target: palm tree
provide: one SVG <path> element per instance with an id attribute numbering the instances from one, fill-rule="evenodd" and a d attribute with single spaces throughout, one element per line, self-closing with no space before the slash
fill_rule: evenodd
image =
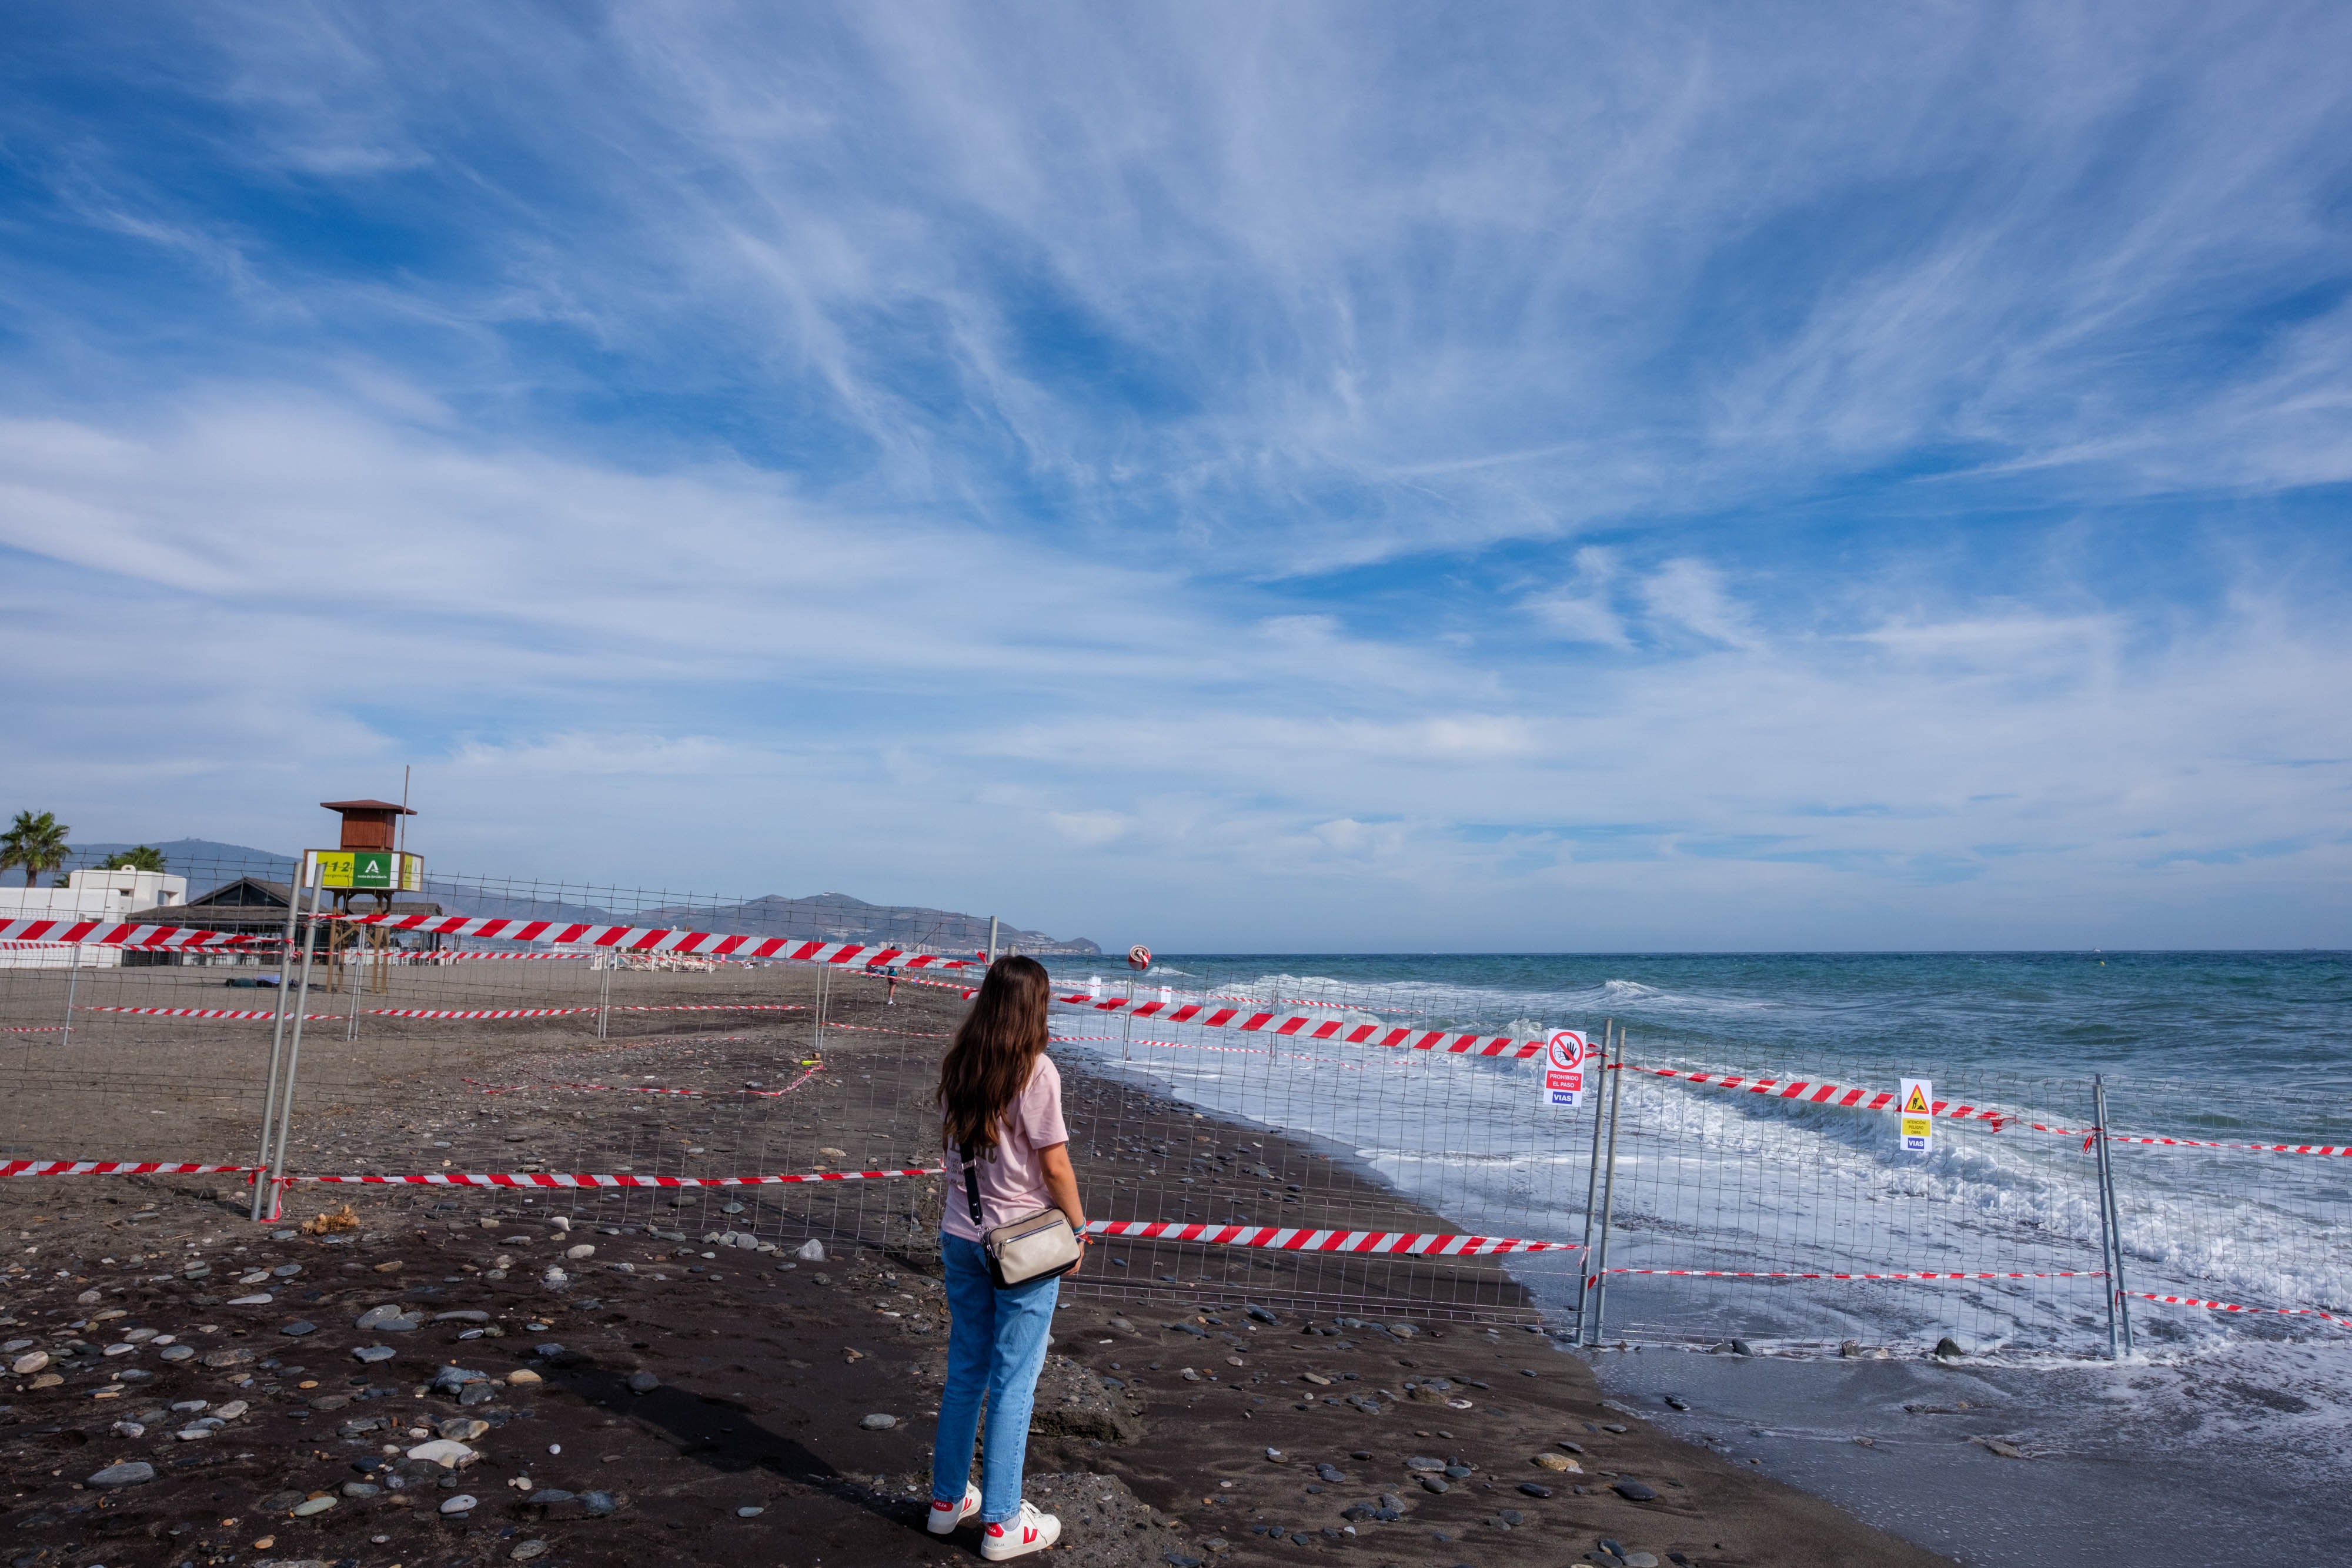
<path id="1" fill-rule="evenodd" d="M 107 857 L 97 869 L 111 871 L 126 869 L 140 872 L 161 873 L 166 870 L 165 857 L 159 849 L 142 844 L 126 852 L 119 852 Z"/>
<path id="2" fill-rule="evenodd" d="M 7 833 L 0 835 L 0 872 L 13 866 L 24 868 L 26 887 L 31 888 L 41 872 L 61 866 L 69 852 L 67 841 L 70 827 L 58 822 L 51 812 L 18 811 Z"/>

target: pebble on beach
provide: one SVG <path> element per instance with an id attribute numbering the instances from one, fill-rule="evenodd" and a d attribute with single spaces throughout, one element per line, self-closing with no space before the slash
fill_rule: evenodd
<path id="1" fill-rule="evenodd" d="M 463 1442 L 451 1439 L 434 1439 L 406 1449 L 405 1457 L 411 1459 L 430 1461 L 452 1469 L 476 1458 L 476 1452 Z"/>
<path id="2" fill-rule="evenodd" d="M 153 1466 L 144 1461 L 126 1461 L 104 1468 L 89 1476 L 86 1484 L 101 1488 L 114 1488 L 142 1484 L 154 1480 L 157 1473 Z"/>

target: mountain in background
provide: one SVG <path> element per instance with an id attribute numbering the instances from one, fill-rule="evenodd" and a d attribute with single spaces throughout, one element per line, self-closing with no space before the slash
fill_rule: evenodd
<path id="1" fill-rule="evenodd" d="M 292 873 L 296 859 L 249 847 L 195 838 L 184 838 L 152 843 L 165 858 L 166 873 L 190 878 L 192 894 L 247 874 L 281 882 Z M 62 867 L 66 871 L 93 867 L 110 855 L 141 847 L 131 842 L 76 842 Z"/>
<path id="2" fill-rule="evenodd" d="M 930 947 L 955 952 L 983 950 L 988 943 L 989 917 L 921 907 L 878 905 L 837 892 L 796 898 L 772 894 L 749 900 L 705 904 L 672 902 L 655 908 L 617 910 L 565 897 L 592 889 L 499 879 L 446 880 L 427 874 L 424 895 L 451 915 L 715 930 L 730 933 Z M 246 875 L 282 883 L 294 875 L 296 858 L 245 846 L 185 837 L 152 845 L 164 855 L 167 873 L 188 877 L 191 898 Z M 1064 940 L 1007 924 L 999 925 L 999 951 L 1016 946 L 1030 954 L 1097 955 L 1102 950 L 1085 937 Z M 111 854 L 138 847 L 130 842 L 74 844 L 63 870 L 94 866 Z"/>
<path id="3" fill-rule="evenodd" d="M 952 952 L 985 950 L 989 937 L 989 917 L 921 907 L 877 905 L 840 893 L 829 893 L 795 899 L 774 894 L 737 904 L 711 906 L 670 906 L 629 916 L 638 925 L 692 925 L 754 935 L 808 936 L 832 940 L 926 946 Z M 999 952 L 1014 946 L 1030 954 L 1099 955 L 1099 946 L 1087 938 L 1060 939 L 1001 922 L 997 936 Z"/>

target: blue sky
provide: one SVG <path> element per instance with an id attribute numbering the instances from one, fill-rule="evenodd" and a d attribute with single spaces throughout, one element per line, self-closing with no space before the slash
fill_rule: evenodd
<path id="1" fill-rule="evenodd" d="M 166 5 L 21 11 L 0 77 L 0 633 L 9 659 L 0 809 L 52 809 L 91 841 L 194 834 L 288 849 L 322 835 L 317 799 L 390 790 L 416 764 L 419 847 L 440 868 L 940 904 L 1165 950 L 2352 946 L 2352 113 L 2341 5 L 1791 7 Z"/>

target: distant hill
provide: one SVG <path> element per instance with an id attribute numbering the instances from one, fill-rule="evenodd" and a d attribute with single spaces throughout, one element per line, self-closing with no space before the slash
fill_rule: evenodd
<path id="1" fill-rule="evenodd" d="M 988 917 L 921 907 L 877 905 L 843 894 L 829 892 L 799 899 L 772 894 L 734 904 L 699 907 L 674 906 L 630 915 L 635 925 L 696 925 L 755 935 L 802 936 L 835 940 L 927 946 L 950 951 L 984 950 L 989 937 Z M 1032 954 L 1099 955 L 1100 947 L 1084 937 L 1063 939 L 1003 924 L 998 932 L 999 951 L 1013 946 Z"/>
<path id="2" fill-rule="evenodd" d="M 296 863 L 295 858 L 249 847 L 195 838 L 155 841 L 151 845 L 164 854 L 166 873 L 189 877 L 192 894 L 246 875 L 282 881 L 290 875 Z M 63 868 L 68 871 L 97 866 L 109 856 L 140 847 L 132 842 L 89 842 L 74 844 Z"/>
<path id="3" fill-rule="evenodd" d="M 425 896 L 453 915 L 709 929 L 754 935 L 928 946 L 952 951 L 977 951 L 988 944 L 988 917 L 928 908 L 882 905 L 832 892 L 799 898 L 772 894 L 747 901 L 709 904 L 676 904 L 651 910 L 616 912 L 594 904 L 532 898 L 535 883 L 446 881 L 427 875 Z M 192 898 L 244 875 L 281 882 L 293 875 L 296 859 L 251 847 L 194 838 L 154 842 L 164 856 L 167 873 L 189 877 Z M 1005 924 L 999 928 L 999 950 L 1014 946 L 1031 954 L 1097 955 L 1102 949 L 1086 938 L 1060 939 Z M 110 855 L 134 848 L 134 843 L 76 843 L 63 869 L 69 871 L 97 865 Z"/>

